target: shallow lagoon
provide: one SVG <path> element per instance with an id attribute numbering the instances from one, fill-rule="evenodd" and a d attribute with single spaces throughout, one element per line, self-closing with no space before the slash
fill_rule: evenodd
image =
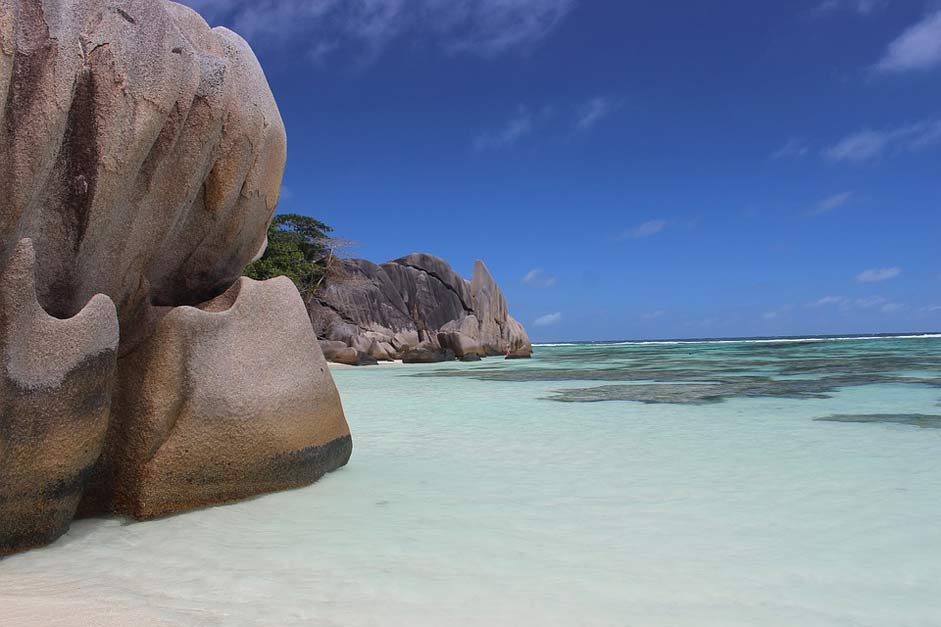
<path id="1" fill-rule="evenodd" d="M 351 465 L 309 488 L 146 523 L 105 520 L 79 521 L 55 546 L 0 561 L 0 607 L 24 607 L 24 598 L 63 611 L 63 620 L 107 606 L 115 622 L 125 611 L 147 612 L 140 620 L 170 624 L 467 625 L 813 626 L 937 626 L 941 621 L 941 431 L 904 421 L 905 416 L 941 416 L 941 338 L 912 338 L 799 343 L 643 344 L 542 347 L 533 361 L 335 370 L 355 439 Z M 23 625 L 24 609 L 5 615 Z"/>

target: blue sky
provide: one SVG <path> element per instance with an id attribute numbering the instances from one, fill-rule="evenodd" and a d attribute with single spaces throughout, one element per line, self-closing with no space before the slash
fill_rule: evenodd
<path id="1" fill-rule="evenodd" d="M 699 1 L 521 0 L 189 0 L 211 23 L 228 25 L 250 40 L 266 71 L 288 131 L 289 157 L 279 211 L 311 214 L 334 226 L 339 235 L 359 242 L 354 254 L 381 262 L 416 250 L 440 255 L 467 275 L 475 258 L 483 258 L 507 294 L 512 312 L 538 341 L 941 330 L 941 2 L 914 0 Z"/>

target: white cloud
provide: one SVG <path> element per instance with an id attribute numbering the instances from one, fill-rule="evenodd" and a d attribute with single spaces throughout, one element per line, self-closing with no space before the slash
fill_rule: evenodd
<path id="1" fill-rule="evenodd" d="M 642 315 L 642 318 L 646 320 L 653 320 L 661 318 L 667 314 L 667 312 L 662 310 L 658 310 L 649 312 Z"/>
<path id="2" fill-rule="evenodd" d="M 348 0 L 183 0 L 202 14 L 213 25 L 222 24 L 231 27 L 257 46 L 288 44 L 308 47 L 308 57 L 322 58 L 336 51 L 358 50 L 368 58 L 375 57 L 395 39 L 427 39 L 450 54 L 464 53 L 489 58 L 518 50 L 529 50 L 552 33 L 576 5 L 576 0 L 359 0 L 355 2 Z"/>
<path id="3" fill-rule="evenodd" d="M 903 305 L 898 303 L 894 303 L 890 302 L 883 305 L 880 309 L 881 312 L 886 314 L 898 312 L 906 307 Z"/>
<path id="4" fill-rule="evenodd" d="M 583 133 L 588 132 L 599 122 L 610 115 L 621 107 L 622 103 L 615 99 L 607 97 L 595 97 L 588 101 L 578 108 L 576 114 L 575 131 Z"/>
<path id="5" fill-rule="evenodd" d="M 778 150 L 770 155 L 774 159 L 793 158 L 802 157 L 809 153 L 810 149 L 808 142 L 801 138 L 791 138 Z"/>
<path id="6" fill-rule="evenodd" d="M 546 314 L 534 320 L 534 326 L 544 327 L 556 325 L 561 321 L 562 315 L 559 311 L 554 313 Z"/>
<path id="7" fill-rule="evenodd" d="M 941 305 L 930 305 L 928 306 L 922 307 L 917 310 L 921 313 L 932 313 L 941 312 Z"/>
<path id="8" fill-rule="evenodd" d="M 900 36 L 890 43 L 883 57 L 875 66 L 876 71 L 886 73 L 929 70 L 941 66 L 941 10 L 937 10 L 903 32 Z"/>
<path id="9" fill-rule="evenodd" d="M 542 268 L 537 268 L 532 270 L 531 270 L 523 277 L 522 282 L 526 285 L 538 288 L 547 288 L 554 287 L 557 283 L 557 277 L 546 275 Z"/>
<path id="10" fill-rule="evenodd" d="M 825 149 L 823 155 L 834 163 L 843 161 L 858 164 L 873 160 L 886 152 L 917 151 L 941 145 L 941 120 L 928 120 L 920 122 L 879 131 L 867 129 L 848 135 L 832 146 Z"/>
<path id="11" fill-rule="evenodd" d="M 622 238 L 630 238 L 639 239 L 653 236 L 661 232 L 668 227 L 670 223 L 666 220 L 658 219 L 647 221 L 632 229 L 626 231 L 622 234 Z"/>
<path id="12" fill-rule="evenodd" d="M 885 268 L 869 269 L 857 275 L 856 280 L 861 283 L 875 283 L 893 279 L 901 275 L 902 271 L 900 267 L 889 267 Z"/>
<path id="13" fill-rule="evenodd" d="M 853 196 L 853 192 L 842 192 L 828 197 L 818 202 L 811 210 L 806 213 L 810 216 L 820 216 L 831 212 L 843 206 L 849 202 Z"/>
<path id="14" fill-rule="evenodd" d="M 488 150 L 496 150 L 513 146 L 523 137 L 534 130 L 534 119 L 531 113 L 524 107 L 520 107 L 516 115 L 509 120 L 504 127 L 494 131 L 484 132 L 475 137 L 472 144 L 474 150 L 480 152 Z"/>

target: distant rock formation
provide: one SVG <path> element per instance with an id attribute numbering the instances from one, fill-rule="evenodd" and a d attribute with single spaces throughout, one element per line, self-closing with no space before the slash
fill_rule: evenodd
<path id="1" fill-rule="evenodd" d="M 309 483 L 348 461 L 352 445 L 339 398 L 297 290 L 285 278 L 259 283 L 239 278 L 243 268 L 265 247 L 266 226 L 276 206 L 286 154 L 284 127 L 259 63 L 244 40 L 224 28 L 211 29 L 193 10 L 166 0 L 0 0 L 0 358 L 0 555 L 49 542 L 64 532 L 74 515 L 112 512 L 145 518 Z"/>
<path id="2" fill-rule="evenodd" d="M 506 355 L 512 358 L 530 358 L 532 351 L 531 343 L 523 326 L 509 315 L 505 297 L 482 261 L 476 261 L 470 281 L 465 280 L 440 258 L 425 254 L 412 254 L 381 265 L 360 259 L 342 260 L 338 273 L 344 280 L 327 282 L 308 306 L 312 323 L 328 360 L 357 365 L 365 358 L 380 360 L 399 359 L 415 364 L 458 359 L 470 361 L 489 356 Z"/>

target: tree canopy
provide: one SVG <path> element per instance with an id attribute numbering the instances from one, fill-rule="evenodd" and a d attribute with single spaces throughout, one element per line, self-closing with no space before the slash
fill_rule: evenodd
<path id="1" fill-rule="evenodd" d="M 328 234 L 334 231 L 331 227 L 313 218 L 296 214 L 282 214 L 274 217 L 268 229 L 268 245 L 264 255 L 245 269 L 244 275 L 257 280 L 265 280 L 279 276 L 286 276 L 294 282 L 300 292 L 306 299 L 318 288 L 329 268 L 335 246 L 332 239 Z"/>

